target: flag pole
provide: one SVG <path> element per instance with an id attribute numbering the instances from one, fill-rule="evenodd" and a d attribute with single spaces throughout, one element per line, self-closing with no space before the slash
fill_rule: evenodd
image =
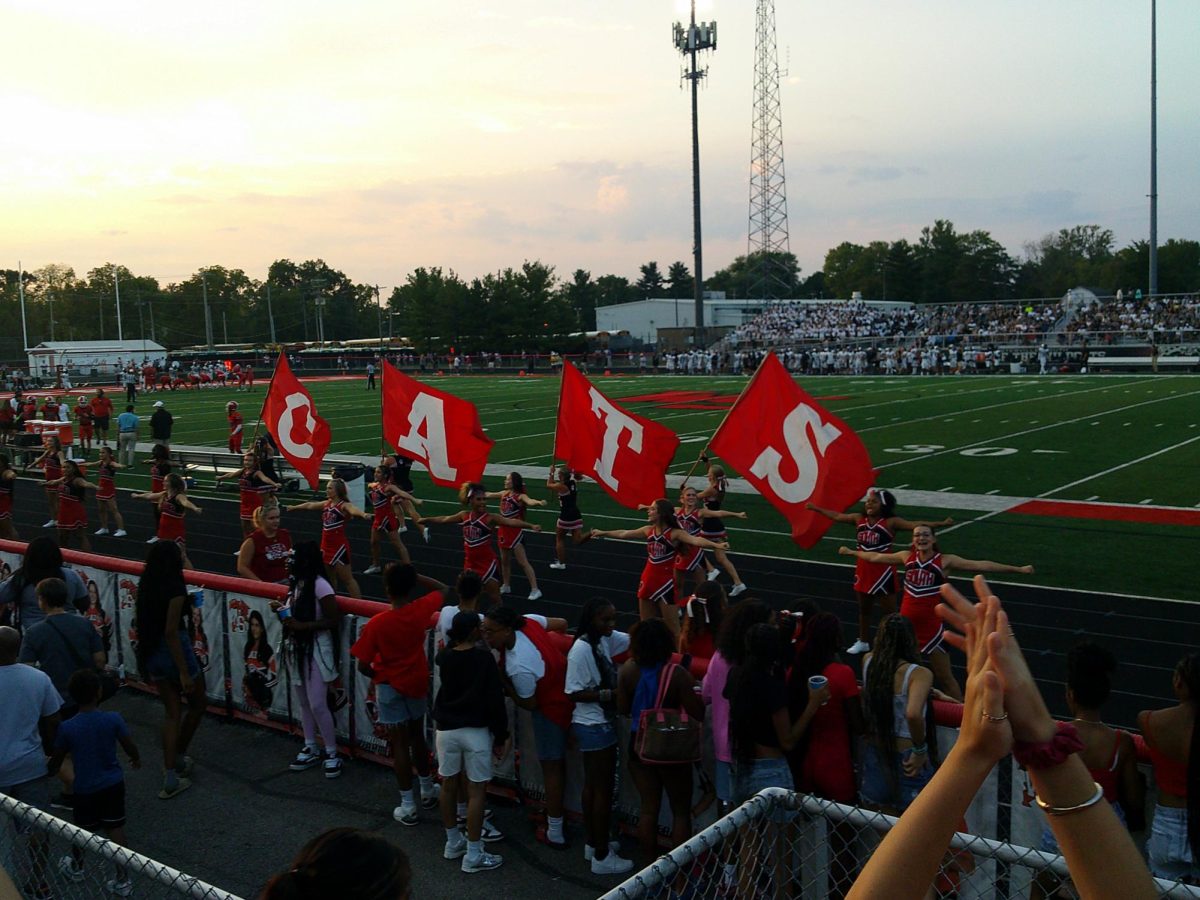
<path id="1" fill-rule="evenodd" d="M 556 412 L 554 433 L 550 456 L 550 464 L 553 468 L 556 459 L 555 452 L 557 444 L 557 437 L 558 425 L 561 414 L 563 391 L 565 383 L 565 377 L 566 367 L 570 364 L 564 354 L 561 358 L 560 375 L 560 387 L 557 407 Z"/>
<path id="2" fill-rule="evenodd" d="M 735 401 L 730 405 L 718 426 L 713 432 L 713 436 L 706 443 L 681 484 L 681 489 L 685 486 L 706 455 L 712 440 L 720 431 L 729 417 L 745 395 L 754 384 L 768 358 L 773 355 L 773 351 L 769 351 L 760 362 L 753 375 Z"/>
<path id="3" fill-rule="evenodd" d="M 260 406 L 260 412 L 256 422 L 251 444 L 255 445 L 262 422 L 263 415 L 267 402 L 270 397 L 275 377 L 279 367 L 279 360 L 278 357 L 272 372 L 267 391 Z M 283 352 L 281 349 L 279 357 L 283 357 Z"/>
<path id="4" fill-rule="evenodd" d="M 380 381 L 379 388 L 380 410 L 380 460 L 386 454 L 386 438 L 383 425 L 385 388 L 386 382 L 386 358 L 384 340 L 382 330 L 382 305 L 380 301 L 380 289 L 377 283 L 375 290 L 378 317 L 379 345 L 379 367 Z"/>

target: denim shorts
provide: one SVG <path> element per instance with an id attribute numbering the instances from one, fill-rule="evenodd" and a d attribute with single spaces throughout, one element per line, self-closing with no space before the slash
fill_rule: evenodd
<path id="1" fill-rule="evenodd" d="M 747 761 L 735 760 L 732 766 L 734 802 L 739 805 L 747 801 L 764 788 L 777 787 L 794 791 L 794 782 L 787 760 L 782 758 L 767 757 Z M 777 823 L 791 821 L 795 816 L 794 812 L 782 809 L 773 812 L 770 816 L 771 821 Z"/>
<path id="2" fill-rule="evenodd" d="M 609 722 L 601 724 L 585 724 L 572 722 L 571 729 L 581 752 L 590 752 L 608 749 L 617 746 L 617 737 L 614 725 Z"/>
<path id="3" fill-rule="evenodd" d="M 146 660 L 147 675 L 153 680 L 166 680 L 179 681 L 180 675 L 173 658 L 164 640 Z M 196 658 L 192 639 L 186 631 L 180 630 L 177 635 L 182 646 L 182 654 L 188 674 L 193 680 L 200 676 L 200 668 Z"/>
<path id="4" fill-rule="evenodd" d="M 386 726 L 403 724 L 410 721 L 422 719 L 427 713 L 427 697 L 411 697 L 401 694 L 385 682 L 376 685 L 376 700 L 379 724 Z"/>
<path id="5" fill-rule="evenodd" d="M 911 754 L 911 750 L 894 753 L 898 783 L 893 786 L 879 750 L 875 745 L 867 742 L 862 762 L 862 781 L 860 792 L 862 800 L 870 805 L 891 807 L 899 811 L 906 809 L 932 777 L 933 771 L 928 762 L 917 776 L 911 777 L 904 774 L 902 766 L 905 759 Z"/>
<path id="6" fill-rule="evenodd" d="M 1200 875 L 1200 868 L 1193 861 L 1187 834 L 1187 809 L 1167 807 L 1160 804 L 1155 806 L 1154 815 L 1146 845 L 1150 870 L 1155 876 L 1170 880 L 1179 880 L 1186 877 L 1195 878 Z"/>
<path id="7" fill-rule="evenodd" d="M 714 763 L 714 780 L 715 792 L 718 800 L 729 805 L 733 802 L 733 788 L 732 763 L 716 759 Z"/>
<path id="8" fill-rule="evenodd" d="M 535 709 L 532 713 L 533 727 L 536 751 L 539 761 L 556 761 L 565 759 L 567 731 L 544 716 L 540 711 Z"/>

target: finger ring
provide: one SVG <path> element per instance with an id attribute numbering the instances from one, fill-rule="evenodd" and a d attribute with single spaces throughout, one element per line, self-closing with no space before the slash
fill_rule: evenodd
<path id="1" fill-rule="evenodd" d="M 982 718 L 992 722 L 1001 722 L 1007 720 L 1009 717 L 1006 712 L 999 716 L 993 716 L 984 711 L 982 714 Z"/>
<path id="2" fill-rule="evenodd" d="M 1015 631 L 1010 628 L 1008 631 L 1009 636 L 1011 636 L 1015 638 Z"/>

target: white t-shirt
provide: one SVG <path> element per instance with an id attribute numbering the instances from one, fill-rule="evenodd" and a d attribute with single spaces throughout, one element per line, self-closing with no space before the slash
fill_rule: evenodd
<path id="1" fill-rule="evenodd" d="M 4 714 L 0 716 L 0 789 L 36 779 L 47 774 L 47 763 L 38 726 L 40 719 L 57 713 L 62 705 L 62 701 L 49 676 L 40 670 L 28 665 L 16 663 L 0 667 L 0 697 L 4 698 Z"/>
<path id="2" fill-rule="evenodd" d="M 526 699 L 534 695 L 537 682 L 545 675 L 545 663 L 540 653 L 531 640 L 519 631 L 515 631 L 515 646 L 505 653 L 505 668 L 518 697 Z M 546 617 L 530 613 L 525 618 L 538 623 L 544 628 L 549 624 Z"/>
<path id="3" fill-rule="evenodd" d="M 576 640 L 568 652 L 565 691 L 569 695 L 582 691 L 597 689 L 600 685 L 600 673 L 595 660 L 591 645 L 585 640 Z M 576 702 L 572 716 L 572 722 L 584 725 L 601 725 L 609 721 L 598 702 Z M 630 636 L 615 630 L 612 635 L 600 638 L 598 648 L 611 661 L 613 656 L 619 655 L 630 647 Z"/>
<path id="4" fill-rule="evenodd" d="M 452 625 L 454 617 L 462 609 L 457 605 L 452 606 L 446 606 L 441 609 L 437 623 L 435 627 L 435 647 L 440 647 L 448 645 L 448 633 Z"/>
<path id="5" fill-rule="evenodd" d="M 338 670 L 331 630 L 322 630 L 315 633 L 313 643 L 313 660 L 317 665 L 322 681 L 330 683 L 336 680 L 340 674 Z M 325 577 L 319 576 L 314 581 L 314 591 L 318 618 L 322 617 L 321 604 L 322 599 L 335 594 L 334 589 Z M 289 675 L 293 683 L 301 683 L 301 676 L 298 662 L 289 644 L 285 659 L 290 671 Z"/>

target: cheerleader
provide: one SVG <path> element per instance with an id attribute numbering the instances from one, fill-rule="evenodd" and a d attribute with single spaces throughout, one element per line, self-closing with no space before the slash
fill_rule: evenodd
<path id="1" fill-rule="evenodd" d="M 94 534 L 98 536 L 110 535 L 109 516 L 116 526 L 116 530 L 110 533 L 115 537 L 123 537 L 127 535 L 121 515 L 117 507 L 115 481 L 116 472 L 127 467 L 115 461 L 111 448 L 104 446 L 100 446 L 97 467 L 98 484 L 95 497 L 97 504 L 100 523 L 101 527 Z"/>
<path id="2" fill-rule="evenodd" d="M 0 453 L 0 537 L 12 540 L 18 540 L 18 535 L 12 520 L 12 510 L 13 494 L 16 481 L 16 471 L 12 468 L 8 455 Z"/>
<path id="3" fill-rule="evenodd" d="M 423 518 L 420 524 L 460 524 L 462 528 L 465 556 L 463 569 L 479 573 L 485 591 L 493 603 L 499 601 L 498 563 L 492 540 L 493 529 L 503 527 L 541 532 L 541 526 L 532 524 L 522 519 L 511 518 L 487 512 L 487 492 L 482 484 L 465 482 L 459 492 L 459 499 L 465 510 L 454 515 Z"/>
<path id="4" fill-rule="evenodd" d="M 391 482 L 404 491 L 415 496 L 415 488 L 411 478 L 411 472 L 413 460 L 399 454 L 385 454 L 381 460 Z M 422 528 L 422 535 L 424 540 L 427 544 L 430 539 L 429 528 Z M 412 510 L 410 515 L 415 526 L 419 523 L 420 517 Z M 402 516 L 400 520 L 399 533 L 403 534 L 407 530 Z"/>
<path id="5" fill-rule="evenodd" d="M 287 512 L 310 510 L 320 510 L 322 515 L 322 527 L 321 548 L 323 561 L 350 597 L 361 598 L 361 590 L 352 572 L 350 547 L 345 532 L 345 526 L 348 518 L 366 519 L 369 515 L 349 502 L 345 482 L 338 478 L 332 478 L 327 487 L 327 499 L 295 504 L 286 508 Z"/>
<path id="6" fill-rule="evenodd" d="M 158 514 L 157 535 L 146 542 L 153 543 L 160 541 L 173 541 L 180 546 L 184 568 L 193 568 L 186 552 L 185 514 L 189 511 L 199 516 L 203 510 L 191 502 L 186 495 L 186 487 L 182 477 L 172 471 L 164 477 L 162 490 L 156 492 L 134 493 L 131 499 L 148 501 L 155 504 Z"/>
<path id="7" fill-rule="evenodd" d="M 498 542 L 500 550 L 501 579 L 500 594 L 511 594 L 510 580 L 512 559 L 515 559 L 525 573 L 530 585 L 529 601 L 536 600 L 542 597 L 534 570 L 527 557 L 523 543 L 524 530 L 502 525 L 498 530 Z M 487 499 L 500 499 L 500 516 L 524 520 L 526 509 L 531 506 L 539 507 L 547 505 L 546 501 L 533 499 L 527 495 L 522 476 L 514 471 L 506 475 L 503 492 L 488 492 Z"/>
<path id="8" fill-rule="evenodd" d="M 414 522 L 419 520 L 413 504 L 422 502 L 391 482 L 389 469 L 382 464 L 374 470 L 375 481 L 368 485 L 368 495 L 374 514 L 370 535 L 371 564 L 363 574 L 378 574 L 382 572 L 380 561 L 380 547 L 381 537 L 389 541 L 404 564 L 411 564 L 411 559 L 406 547 L 399 536 L 402 529 L 403 513 L 400 509 L 407 509 Z"/>
<path id="9" fill-rule="evenodd" d="M 578 482 L 582 476 L 572 472 L 566 465 L 560 468 L 552 463 L 547 482 L 547 487 L 556 494 L 560 505 L 560 511 L 556 526 L 555 542 L 556 560 L 550 563 L 551 569 L 566 570 L 566 543 L 568 536 L 574 545 L 579 545 L 590 539 L 591 534 L 584 531 L 583 520 L 577 501 Z"/>
<path id="10" fill-rule="evenodd" d="M 721 516 L 711 514 L 720 512 L 728 489 L 728 481 L 724 469 L 719 465 L 711 463 L 707 455 L 702 455 L 701 460 L 707 464 L 707 486 L 696 494 L 709 514 L 701 516 L 701 535 L 711 541 L 727 543 L 727 533 Z M 732 562 L 724 550 L 719 550 L 712 552 L 717 564 L 727 572 L 734 583 L 729 596 L 736 596 L 742 593 L 746 588 Z M 719 570 L 705 559 L 708 580 L 715 580 L 719 575 Z"/>
<path id="11" fill-rule="evenodd" d="M 723 518 L 747 519 L 746 512 L 735 512 L 708 508 L 702 504 L 698 492 L 692 487 L 683 487 L 680 496 L 680 507 L 675 510 L 678 523 L 689 535 L 703 537 L 711 541 L 725 539 L 724 525 L 720 525 L 721 531 L 705 530 L 705 523 L 712 519 L 720 523 Z M 705 560 L 703 548 L 695 547 L 677 555 L 674 566 L 677 596 L 684 598 L 688 592 L 683 580 L 690 576 L 692 581 L 692 592 L 704 581 L 701 570 Z M 734 584 L 729 596 L 737 596 L 746 590 L 746 586 L 740 579 L 735 569 L 722 550 L 713 552 L 732 575 Z M 709 581 L 715 579 L 718 570 L 710 567 Z"/>
<path id="12" fill-rule="evenodd" d="M 266 495 L 279 489 L 280 485 L 261 470 L 258 455 L 253 451 L 248 451 L 243 454 L 243 465 L 241 469 L 217 475 L 215 481 L 219 482 L 233 478 L 237 478 L 239 490 L 239 515 L 244 539 L 255 530 L 254 513 L 261 506 Z"/>
<path id="13" fill-rule="evenodd" d="M 97 486 L 84 478 L 78 465 L 74 460 L 66 459 L 63 465 L 63 475 L 54 481 L 46 483 L 48 488 L 53 485 L 59 492 L 59 505 L 57 526 L 60 546 L 68 549 L 74 544 L 87 553 L 91 550 L 90 541 L 86 532 L 87 518 L 84 498 L 86 489 L 98 490 Z"/>
<path id="14" fill-rule="evenodd" d="M 900 530 L 911 531 L 919 525 L 942 527 L 952 525 L 954 520 L 949 517 L 937 523 L 907 520 L 896 515 L 896 498 L 892 492 L 884 489 L 871 489 L 864 501 L 862 514 L 842 513 L 807 504 L 807 508 L 838 522 L 857 525 L 856 550 L 878 553 L 892 553 L 894 536 Z M 896 610 L 896 569 L 890 565 L 873 563 L 860 558 L 856 564 L 854 587 L 858 608 L 858 638 L 845 652 L 854 656 L 870 650 L 869 642 L 871 613 L 875 598 L 879 599 L 882 613 L 886 615 Z"/>
<path id="15" fill-rule="evenodd" d="M 63 464 L 65 460 L 60 440 L 57 435 L 45 435 L 44 440 L 44 449 L 42 455 L 25 467 L 26 471 L 41 466 L 44 472 L 44 488 L 51 518 L 44 524 L 42 528 L 52 528 L 57 526 L 59 507 L 59 494 L 58 485 L 63 473 Z"/>
<path id="16" fill-rule="evenodd" d="M 661 616 L 674 637 L 678 639 L 680 626 L 678 614 L 674 606 L 674 562 L 676 555 L 696 547 L 707 549 L 727 549 L 728 544 L 716 542 L 689 534 L 677 524 L 672 504 L 667 499 L 660 499 L 647 508 L 647 525 L 636 529 L 604 531 L 593 529 L 589 536 L 593 538 L 612 538 L 625 540 L 646 539 L 648 558 L 643 570 L 637 591 L 639 618 L 644 620 Z"/>

